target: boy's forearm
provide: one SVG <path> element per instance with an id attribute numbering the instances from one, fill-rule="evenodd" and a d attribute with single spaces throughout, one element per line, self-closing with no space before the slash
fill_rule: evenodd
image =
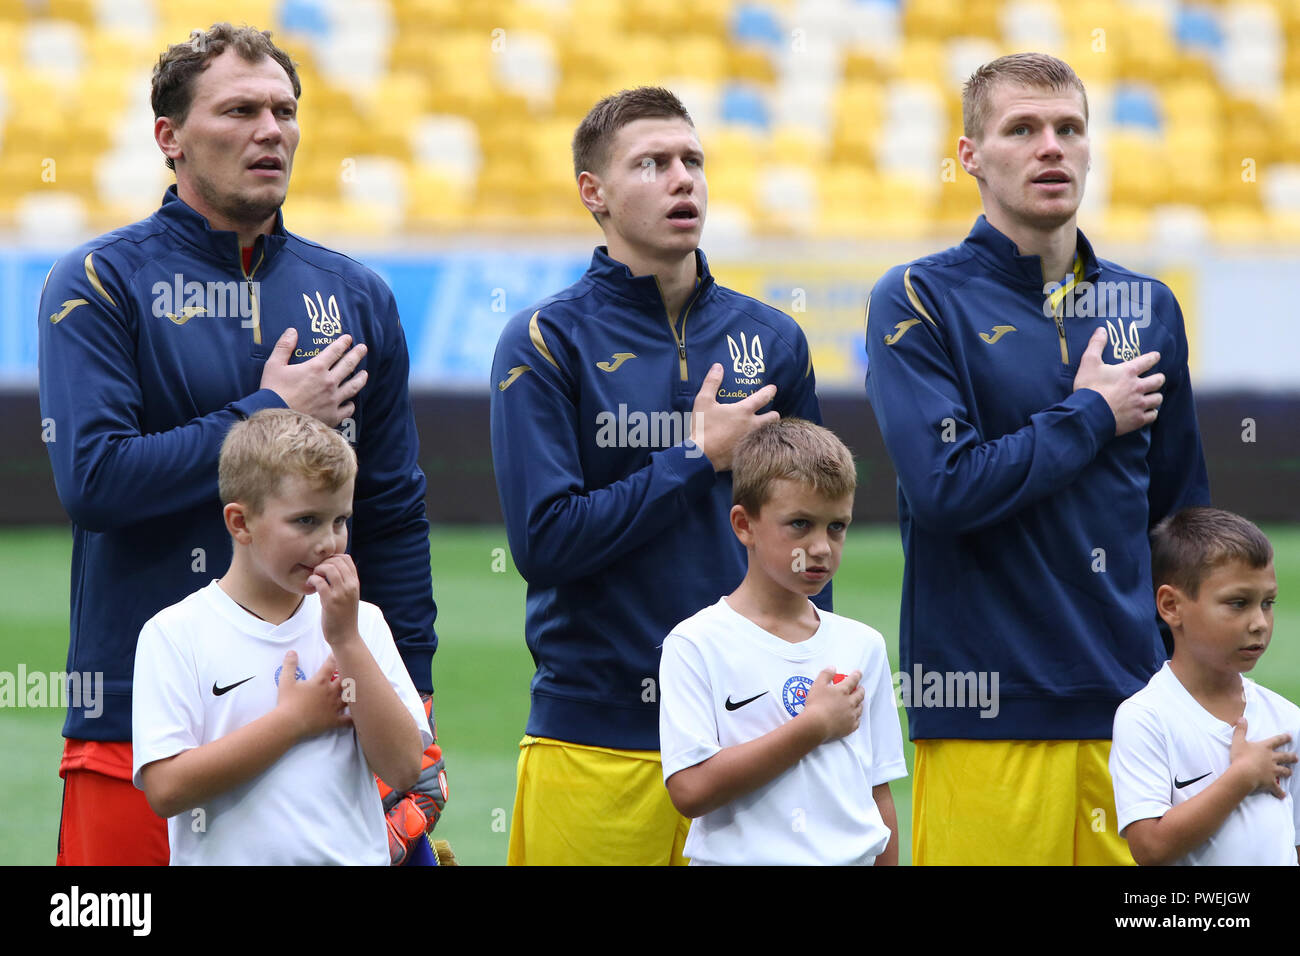
<path id="1" fill-rule="evenodd" d="M 701 763 L 677 772 L 668 779 L 667 785 L 672 802 L 683 815 L 693 818 L 702 816 L 758 789 L 780 776 L 822 743 L 823 737 L 818 728 L 801 715 L 766 734 L 748 742 L 727 747 Z"/>
<path id="2" fill-rule="evenodd" d="M 1207 841 L 1223 824 L 1234 810 L 1253 790 L 1249 780 L 1241 769 L 1230 765 L 1227 771 L 1199 794 L 1170 809 L 1160 818 L 1136 821 L 1124 831 L 1135 860 L 1141 865 L 1165 865 L 1187 854 Z"/>
<path id="3" fill-rule="evenodd" d="M 872 787 L 872 796 L 883 821 L 890 831 L 890 836 L 886 848 L 876 857 L 873 866 L 898 866 L 899 838 L 896 809 L 888 782 Z"/>
<path id="4" fill-rule="evenodd" d="M 194 808 L 251 780 L 269 768 L 297 742 L 299 736 L 290 716 L 280 707 L 264 716 L 214 741 L 147 765 L 142 771 L 142 781 L 148 803 L 159 817 L 170 817 Z"/>
<path id="5" fill-rule="evenodd" d="M 394 790 L 405 791 L 415 784 L 419 776 L 422 751 L 419 729 L 360 636 L 356 635 L 353 639 L 336 643 L 332 647 L 341 680 L 352 680 L 354 685 L 344 688 L 344 694 L 362 750 L 371 769 Z"/>

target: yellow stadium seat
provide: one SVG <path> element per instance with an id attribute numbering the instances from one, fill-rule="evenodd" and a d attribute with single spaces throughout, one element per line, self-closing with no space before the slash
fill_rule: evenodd
<path id="1" fill-rule="evenodd" d="M 1000 12 L 1003 7 L 1004 0 L 967 0 L 962 9 L 959 27 L 954 31 L 964 36 L 981 37 L 991 39 L 998 39 L 1002 30 L 999 21 Z"/>
<path id="2" fill-rule="evenodd" d="M 1161 98 L 1164 113 L 1171 125 L 1186 122 L 1218 124 L 1222 120 L 1223 106 L 1223 94 L 1216 83 L 1202 79 L 1183 79 L 1164 85 L 1161 90 Z"/>
<path id="3" fill-rule="evenodd" d="M 910 39 L 934 38 L 939 39 L 949 37 L 960 28 L 963 18 L 962 4 L 955 0 L 911 0 L 903 6 L 903 25 L 906 36 Z"/>
<path id="4" fill-rule="evenodd" d="M 461 25 L 459 19 L 464 4 L 459 0 L 402 0 L 393 5 L 397 23 L 402 30 L 415 25 L 431 25 L 443 28 L 448 28 Z"/>
<path id="5" fill-rule="evenodd" d="M 4 150 L 0 152 L 0 191 L 14 197 L 39 188 L 44 185 L 41 181 L 44 160 L 49 158 L 46 153 L 27 146 L 21 141 L 16 141 L 7 137 Z"/>
<path id="6" fill-rule="evenodd" d="M 834 122 L 830 155 L 833 160 L 865 164 L 874 163 L 875 147 L 885 109 L 885 94 L 880 84 L 860 81 L 842 86 L 837 94 L 833 110 Z"/>
<path id="7" fill-rule="evenodd" d="M 943 85 L 946 75 L 947 57 L 943 41 L 927 37 L 915 37 L 909 36 L 905 41 L 899 57 L 897 74 L 900 79 L 922 83 Z"/>
<path id="8" fill-rule="evenodd" d="M 296 189 L 291 189 L 283 208 L 284 219 L 286 228 L 293 233 L 307 237 L 315 241 L 323 241 L 326 236 L 337 231 L 339 227 L 337 208 L 339 201 L 337 196 L 330 199 L 316 198 L 300 195 Z"/>
<path id="9" fill-rule="evenodd" d="M 432 59 L 434 55 L 431 51 L 438 41 L 438 33 L 434 30 L 426 29 L 422 28 L 404 29 L 395 37 L 390 49 L 389 70 L 415 73 L 428 78 L 433 76 L 434 72 Z"/>
<path id="10" fill-rule="evenodd" d="M 1160 141 L 1155 134 L 1143 131 L 1122 130 L 1113 131 L 1108 142 L 1107 161 L 1111 176 L 1111 194 L 1109 198 L 1112 204 L 1148 207 L 1166 201 L 1167 187 Z"/>
<path id="11" fill-rule="evenodd" d="M 460 72 L 442 74 L 430 85 L 429 108 L 433 112 L 463 115 L 475 117 L 488 112 L 492 104 L 495 90 L 488 75 L 468 69 Z"/>
<path id="12" fill-rule="evenodd" d="M 1267 221 L 1266 241 L 1270 244 L 1294 247 L 1300 243 L 1300 217 L 1294 212 L 1274 211 L 1269 214 Z"/>
<path id="13" fill-rule="evenodd" d="M 1156 82 L 1175 75 L 1178 58 L 1175 43 L 1168 23 L 1141 10 L 1133 10 L 1117 22 L 1122 24 L 1119 48 L 1112 50 L 1121 57 L 1123 73 L 1128 80 L 1141 80 Z"/>
<path id="14" fill-rule="evenodd" d="M 749 125 L 725 124 L 710 132 L 705 145 L 706 157 L 706 169 L 732 165 L 754 165 L 766 161 L 771 141 Z"/>
<path id="15" fill-rule="evenodd" d="M 1103 28 L 1095 28 L 1091 31 L 1072 28 L 1061 58 L 1072 65 L 1086 89 L 1094 89 L 1099 85 L 1113 82 L 1117 79 L 1119 65 L 1116 57 L 1108 53 L 1110 41 L 1106 35 L 1094 39 L 1092 32 Z"/>
<path id="16" fill-rule="evenodd" d="M 584 33 L 588 26 L 597 33 L 622 33 L 626 27 L 625 20 L 628 4 L 623 0 L 572 0 L 570 7 L 570 22 L 583 28 Z"/>
<path id="17" fill-rule="evenodd" d="M 1283 155 L 1292 156 L 1300 154 L 1300 123 L 1294 120 L 1300 115 L 1300 76 L 1286 85 L 1283 90 L 1279 110 L 1280 116 L 1290 120 L 1278 124 L 1277 133 L 1281 138 L 1280 149 Z"/>
<path id="18" fill-rule="evenodd" d="M 0 70 L 6 71 L 19 69 L 22 56 L 22 45 L 23 27 L 19 22 L 5 19 L 0 11 Z"/>
<path id="19" fill-rule="evenodd" d="M 659 0 L 629 0 L 626 14 L 631 24 L 635 24 L 636 31 L 656 34 L 666 39 L 675 41 L 695 30 L 695 15 L 694 4 L 674 4 L 659 2 Z"/>
<path id="20" fill-rule="evenodd" d="M 26 23 L 31 18 L 32 14 L 28 0 L 0 0 L 0 23 L 10 23 L 16 26 Z"/>
<path id="21" fill-rule="evenodd" d="M 1290 158 L 1280 152 L 1277 131 L 1277 121 L 1270 112 L 1255 101 L 1228 97 L 1225 111 L 1225 139 L 1228 151 L 1236 151 L 1240 156 L 1253 158 L 1261 165 Z"/>
<path id="22" fill-rule="evenodd" d="M 474 188 L 449 178 L 432 169 L 416 167 L 409 179 L 410 208 L 408 217 L 413 226 L 419 229 L 439 229 L 463 226 L 471 216 L 474 199 Z"/>
<path id="23" fill-rule="evenodd" d="M 1207 203 L 1216 199 L 1222 167 L 1222 142 L 1217 129 L 1207 125 L 1187 125 L 1169 131 L 1165 138 L 1165 167 L 1168 171 L 1171 198 L 1179 202 Z"/>
<path id="24" fill-rule="evenodd" d="M 879 84 L 896 74 L 896 64 L 891 60 L 882 59 L 875 51 L 851 47 L 844 50 L 842 64 L 842 84 L 853 85 L 864 83 L 872 83 Z"/>
<path id="25" fill-rule="evenodd" d="M 95 162 L 99 153 L 86 150 L 50 158 L 57 164 L 52 166 L 52 185 L 56 185 L 60 191 L 73 194 L 84 199 L 92 198 L 97 191 L 94 175 Z"/>
<path id="26" fill-rule="evenodd" d="M 684 36 L 672 43 L 670 47 L 674 53 L 672 68 L 679 76 L 689 76 L 692 80 L 717 82 L 726 78 L 728 59 L 727 44 L 714 37 L 697 35 Z"/>
<path id="27" fill-rule="evenodd" d="M 819 169 L 826 158 L 826 150 L 813 131 L 802 126 L 786 125 L 776 128 L 770 136 L 768 154 L 774 162 L 802 165 L 814 169 Z"/>
<path id="28" fill-rule="evenodd" d="M 758 165 L 733 165 L 711 170 L 708 175 L 709 191 L 710 197 L 714 197 L 741 211 L 750 218 L 756 214 L 758 201 L 759 169 Z"/>
<path id="29" fill-rule="evenodd" d="M 1122 203 L 1118 204 L 1112 203 L 1098 224 L 1098 234 L 1108 243 L 1146 244 L 1149 240 L 1151 233 L 1151 214 L 1146 208 Z"/>
<path id="30" fill-rule="evenodd" d="M 771 84 L 776 78 L 776 71 L 768 52 L 762 48 L 746 45 L 732 45 L 728 47 L 727 66 L 727 74 L 734 81 L 746 81 L 763 84 Z"/>
<path id="31" fill-rule="evenodd" d="M 546 0 L 517 0 L 505 25 L 507 30 L 525 30 L 545 34 L 557 41 L 562 34 L 576 28 L 568 11 Z"/>
<path id="32" fill-rule="evenodd" d="M 877 189 L 870 199 L 876 235 L 885 240 L 904 240 L 921 238 L 933 232 L 934 209 L 936 197 L 933 192 L 921 187 L 914 179 L 893 175 L 883 175 L 877 181 Z"/>
<path id="33" fill-rule="evenodd" d="M 557 55 L 563 79 L 576 78 L 604 82 L 606 77 L 622 63 L 621 47 L 623 36 L 620 30 L 602 24 L 585 27 L 582 31 L 557 38 Z"/>
<path id="34" fill-rule="evenodd" d="M 612 83 L 604 78 L 593 78 L 586 76 L 566 76 L 557 87 L 554 105 L 554 112 L 557 117 L 577 117 L 570 125 L 575 128 L 580 120 L 601 98 L 617 91 Z"/>
<path id="35" fill-rule="evenodd" d="M 92 27 L 95 21 L 94 0 L 46 0 L 40 11 L 43 18 L 70 21 L 86 27 Z"/>
<path id="36" fill-rule="evenodd" d="M 1267 216 L 1257 208 L 1246 205 L 1228 203 L 1212 206 L 1209 213 L 1213 238 L 1220 242 L 1235 244 L 1258 244 L 1266 240 L 1269 232 L 1269 225 Z"/>
<path id="37" fill-rule="evenodd" d="M 477 79 L 484 83 L 488 82 L 491 69 L 491 58 L 493 54 L 493 41 L 490 34 L 462 30 L 445 32 L 428 50 L 432 72 L 440 82 L 459 79 Z"/>
<path id="38" fill-rule="evenodd" d="M 873 194 L 877 191 L 876 178 L 872 173 L 851 163 L 836 163 L 825 168 L 820 183 L 822 200 L 820 219 L 820 232 L 827 237 L 848 239 L 869 238 L 876 215 L 872 201 Z"/>
<path id="39" fill-rule="evenodd" d="M 337 235 L 375 239 L 391 239 L 398 235 L 404 222 L 404 210 L 400 207 L 374 202 L 345 200 L 340 203 L 339 210 L 340 218 L 332 231 Z"/>

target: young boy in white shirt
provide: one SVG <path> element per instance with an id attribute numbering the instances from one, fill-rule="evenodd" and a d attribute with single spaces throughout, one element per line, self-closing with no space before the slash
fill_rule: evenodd
<path id="1" fill-rule="evenodd" d="M 1238 515 L 1212 508 L 1187 508 L 1161 522 L 1152 534 L 1152 557 L 1157 609 L 1173 631 L 1174 655 L 1143 689 L 1120 705 L 1115 718 L 1110 763 L 1120 832 L 1140 865 L 1297 865 L 1300 807 L 1291 768 L 1298 756 L 1285 747 L 1300 736 L 1300 707 L 1244 677 L 1270 645 L 1277 588 L 1271 544 L 1255 525 Z"/>
<path id="2" fill-rule="evenodd" d="M 748 550 L 748 573 L 736 591 L 678 625 L 664 641 L 660 672 L 660 730 L 663 771 L 670 798 L 681 814 L 694 818 L 684 851 L 694 864 L 898 864 L 897 820 L 888 781 L 906 776 L 900 727 L 883 637 L 866 625 L 816 608 L 808 599 L 822 590 L 837 570 L 852 507 L 857 474 L 850 451 L 827 429 L 799 419 L 784 419 L 759 427 L 740 442 L 734 451 L 732 529 Z"/>
<path id="3" fill-rule="evenodd" d="M 423 751 L 432 741 L 423 707 L 377 606 L 360 601 L 357 570 L 345 552 L 357 458 L 343 437 L 312 417 L 283 408 L 259 412 L 230 429 L 220 452 L 219 488 L 234 554 L 226 575 L 156 615 L 142 629 L 135 660 L 133 711 L 133 779 L 157 814 L 167 817 L 171 864 L 389 864 L 390 856 L 384 815 L 372 771 L 401 791 L 416 783 Z"/>

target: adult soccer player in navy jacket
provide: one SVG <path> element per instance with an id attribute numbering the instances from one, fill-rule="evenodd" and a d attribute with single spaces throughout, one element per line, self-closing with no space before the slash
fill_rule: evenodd
<path id="1" fill-rule="evenodd" d="M 782 312 L 717 285 L 698 246 L 708 206 L 703 150 L 686 108 L 667 90 L 639 87 L 597 103 L 575 133 L 573 153 L 580 198 L 606 234 L 585 275 L 571 287 L 513 316 L 498 342 L 492 373 L 492 446 L 496 477 L 513 558 L 528 585 L 525 633 L 537 667 L 520 761 L 508 860 L 512 864 L 679 864 L 688 824 L 668 799 L 659 758 L 657 677 L 662 642 L 674 625 L 734 589 L 745 575 L 746 557 L 730 528 L 732 449 L 742 435 L 780 414 L 820 421 L 811 357 L 801 328 Z"/>
<path id="2" fill-rule="evenodd" d="M 300 84 L 293 63 L 262 31 L 219 24 L 164 52 L 153 72 L 154 137 L 178 181 L 151 217 L 88 242 L 54 264 L 39 305 L 41 414 L 55 425 L 49 448 L 58 493 L 74 524 L 69 672 L 103 674 L 102 714 L 71 700 L 66 722 L 59 862 L 71 864 L 167 863 L 167 828 L 131 783 L 131 685 L 137 637 L 147 619 L 201 586 L 230 560 L 218 493 L 216 462 L 229 426 L 263 408 L 289 406 L 339 428 L 359 454 L 351 551 L 362 581 L 362 598 L 380 606 L 418 691 L 431 693 L 430 664 L 436 644 L 422 473 L 407 386 L 408 354 L 392 293 L 373 272 L 349 258 L 285 232 L 281 212 L 300 135 L 296 116 Z M 446 793 L 432 747 L 415 803 L 434 816 Z"/>
<path id="3" fill-rule="evenodd" d="M 1148 529 L 1181 506 L 1208 502 L 1208 484 L 1188 375 L 1187 341 L 1178 304 L 1166 285 L 1098 258 L 1075 222 L 1089 166 L 1088 111 L 1084 86 L 1066 63 L 1036 53 L 1001 58 L 980 68 L 965 86 L 960 160 L 978 184 L 984 212 L 962 245 L 890 270 L 875 286 L 867 306 L 868 394 L 898 476 L 898 505 L 905 557 L 900 643 L 902 693 L 915 746 L 912 861 L 921 864 L 1052 864 L 1133 862 L 1117 832 L 1107 760 L 1113 716 L 1118 704 L 1144 686 L 1166 657 L 1153 612 Z"/>

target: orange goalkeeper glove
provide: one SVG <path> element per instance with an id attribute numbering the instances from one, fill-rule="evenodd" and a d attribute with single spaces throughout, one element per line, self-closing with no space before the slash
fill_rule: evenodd
<path id="1" fill-rule="evenodd" d="M 408 792 L 408 796 L 428 819 L 427 832 L 432 831 L 437 824 L 448 798 L 447 781 L 442 751 L 437 741 L 436 724 L 433 714 L 431 695 L 421 695 L 431 732 L 434 741 L 423 755 L 420 775 L 416 783 Z"/>
<path id="2" fill-rule="evenodd" d="M 414 840 L 422 838 L 435 827 L 448 797 L 445 768 L 441 749 L 437 742 L 436 727 L 430 695 L 421 695 L 434 743 L 424 752 L 419 780 L 406 794 L 397 793 L 380 779 L 376 778 L 386 814 L 391 861 L 393 865 L 402 865 Z"/>

